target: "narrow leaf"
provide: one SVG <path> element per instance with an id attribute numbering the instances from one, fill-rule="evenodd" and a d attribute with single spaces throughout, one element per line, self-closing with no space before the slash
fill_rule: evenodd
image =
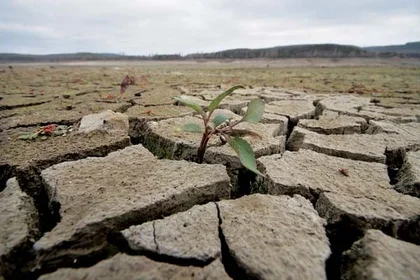
<path id="1" fill-rule="evenodd" d="M 237 137 L 232 137 L 234 138 L 229 138 L 228 143 L 232 148 L 238 155 L 241 162 L 244 167 L 257 174 L 261 176 L 265 177 L 263 174 L 258 171 L 256 165 L 255 156 L 249 143 L 244 140 L 244 139 Z"/>
<path id="2" fill-rule="evenodd" d="M 69 126 L 65 125 L 58 125 L 57 128 L 57 130 L 68 130 L 69 128 Z"/>
<path id="3" fill-rule="evenodd" d="M 239 85 L 237 86 L 235 86 L 229 89 L 218 96 L 211 102 L 208 108 L 209 115 L 210 117 L 213 112 L 219 105 L 222 100 L 230 94 L 237 89 L 245 89 L 243 86 Z"/>
<path id="4" fill-rule="evenodd" d="M 255 137 L 261 139 L 262 139 L 262 136 L 259 134 L 255 132 L 249 130 L 243 129 L 232 129 L 232 132 L 229 134 L 234 137 L 239 137 L 248 136 Z"/>
<path id="5" fill-rule="evenodd" d="M 201 106 L 195 103 L 185 99 L 181 97 L 175 97 L 176 100 L 191 108 L 197 112 L 201 114 L 204 112 Z"/>
<path id="6" fill-rule="evenodd" d="M 229 119 L 229 116 L 227 116 L 223 114 L 218 114 L 213 118 L 212 122 L 213 122 L 215 127 L 219 126 L 221 124 Z"/>
<path id="7" fill-rule="evenodd" d="M 244 116 L 242 120 L 248 122 L 253 123 L 257 123 L 262 119 L 265 105 L 263 101 L 262 102 L 259 98 L 255 98 L 257 99 L 254 99 L 249 103 L 247 111 Z"/>
<path id="8" fill-rule="evenodd" d="M 23 134 L 25 135 L 20 135 L 18 138 L 18 139 L 23 140 L 27 140 L 31 139 L 31 134 Z"/>
<path id="9" fill-rule="evenodd" d="M 203 132 L 202 128 L 198 125 L 193 123 L 187 123 L 189 124 L 185 124 L 182 128 L 182 131 L 186 132 L 201 133 Z"/>
<path id="10" fill-rule="evenodd" d="M 30 133 L 26 134 L 23 134 L 18 137 L 18 139 L 23 140 L 32 140 L 38 137 L 38 133 Z"/>

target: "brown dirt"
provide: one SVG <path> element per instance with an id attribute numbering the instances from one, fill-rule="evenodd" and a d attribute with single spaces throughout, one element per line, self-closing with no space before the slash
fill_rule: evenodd
<path id="1" fill-rule="evenodd" d="M 77 122 L 82 116 L 108 109 L 125 112 L 128 108 L 129 117 L 139 117 L 143 119 L 161 119 L 189 112 L 187 108 L 173 106 L 173 97 L 182 94 L 185 88 L 191 93 L 198 92 L 204 89 L 217 87 L 224 88 L 231 85 L 240 84 L 251 86 L 273 86 L 300 90 L 310 93 L 343 93 L 359 95 L 391 96 L 407 100 L 420 98 L 420 61 L 392 60 L 308 60 L 301 60 L 251 61 L 234 61 L 226 64 L 217 61 L 203 62 L 184 62 L 90 63 L 80 65 L 60 64 L 45 65 L 41 64 L 14 65 L 12 70 L 5 65 L 0 65 L 0 86 L 0 131 L 1 151 L 0 162 L 8 164 L 12 166 L 26 164 L 31 161 L 59 158 L 66 154 L 88 149 L 98 144 L 108 144 L 116 140 L 109 136 L 94 136 L 90 138 L 71 134 L 65 137 L 56 137 L 46 140 L 26 141 L 18 140 L 16 135 L 23 131 L 35 131 L 37 125 L 46 125 L 52 123 L 72 124 Z M 121 81 L 127 74 L 135 77 L 135 85 L 130 86 L 122 95 L 119 94 Z"/>

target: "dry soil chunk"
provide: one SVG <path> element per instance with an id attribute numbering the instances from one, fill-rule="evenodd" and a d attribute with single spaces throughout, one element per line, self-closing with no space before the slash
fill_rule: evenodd
<path id="1" fill-rule="evenodd" d="M 418 232 L 408 233 L 398 231 L 401 225 L 406 223 L 407 229 L 402 231 L 411 231 L 411 227 L 416 223 L 420 214 L 420 199 L 402 194 L 392 189 L 387 174 L 387 168 L 384 164 L 356 161 L 334 157 L 306 150 L 301 150 L 297 152 L 285 152 L 282 156 L 276 155 L 264 157 L 258 159 L 260 170 L 267 175 L 266 183 L 269 194 L 300 194 L 316 202 L 316 209 L 321 216 L 327 219 L 329 224 L 335 224 L 351 220 L 354 228 L 360 232 L 370 228 L 387 229 L 395 227 L 395 235 L 411 234 L 410 239 L 415 240 L 420 240 Z M 344 169 L 347 176 L 338 170 Z"/>
<path id="2" fill-rule="evenodd" d="M 354 117 L 345 115 L 341 115 L 338 113 L 329 111 L 320 116 L 318 120 L 299 120 L 298 126 L 302 127 L 317 133 L 326 134 L 352 134 L 356 133 L 360 134 L 367 125 L 367 123 L 365 119 L 358 117 Z"/>
<path id="3" fill-rule="evenodd" d="M 202 263 L 208 263 L 220 256 L 220 240 L 218 234 L 218 222 L 217 209 L 215 203 L 209 203 L 205 205 L 196 206 L 184 212 L 178 213 L 160 220 L 151 221 L 137 226 L 132 226 L 122 232 L 128 243 L 131 248 L 136 251 L 149 251 L 161 255 L 172 257 L 178 259 L 191 260 Z"/>
<path id="4" fill-rule="evenodd" d="M 342 113 L 350 112 L 354 112 L 363 107 L 369 106 L 371 103 L 371 99 L 366 97 L 359 97 L 348 95 L 343 95 L 339 96 L 336 96 L 324 99 L 319 101 L 317 105 L 317 111 L 321 111 L 326 109 L 337 112 L 344 112 Z"/>
<path id="5" fill-rule="evenodd" d="M 23 251 L 29 249 L 35 238 L 39 236 L 38 227 L 38 215 L 31 198 L 26 194 L 21 191 L 16 179 L 12 178 L 7 181 L 7 186 L 0 194 L 0 266 L 0 274 L 8 275 L 16 268 L 15 266 L 24 265 L 20 261 L 26 253 Z"/>
<path id="6" fill-rule="evenodd" d="M 194 159 L 202 136 L 201 133 L 193 133 L 183 132 L 182 128 L 185 124 L 192 123 L 202 126 L 202 120 L 197 117 L 185 117 L 183 118 L 176 118 L 164 120 L 157 122 L 149 122 L 145 131 L 145 146 L 159 157 L 167 158 L 188 159 Z M 262 139 L 250 136 L 245 136 L 244 139 L 248 141 L 257 157 L 276 153 L 280 153 L 284 151 L 285 136 L 279 136 L 280 130 L 278 124 L 261 124 L 241 123 L 236 128 L 250 130 L 257 133 L 262 136 Z M 242 167 L 235 152 L 227 145 L 223 145 L 218 137 L 213 137 L 210 141 L 205 156 L 204 161 L 210 163 L 229 163 L 231 167 L 237 168 Z M 228 115 L 236 119 L 241 117 L 230 112 Z M 214 114 L 222 113 L 226 114 L 226 110 L 216 110 Z"/>
<path id="7" fill-rule="evenodd" d="M 248 97 L 238 98 L 228 96 L 221 101 L 218 107 L 218 108 L 222 109 L 226 109 L 239 113 L 241 109 L 247 106 L 249 101 L 252 98 Z M 203 95 L 204 100 L 199 97 L 195 96 L 181 95 L 183 96 L 179 96 L 184 99 L 199 105 L 204 108 L 208 108 L 208 107 L 213 99 L 218 96 L 221 92 L 217 93 L 213 98 L 213 95 Z M 181 102 L 177 101 L 173 104 L 178 105 L 182 105 L 184 106 Z"/>
<path id="8" fill-rule="evenodd" d="M 222 231 L 231 255 L 243 271 L 253 279 L 326 279 L 325 262 L 330 254 L 329 243 L 324 230 L 324 220 L 320 218 L 309 201 L 300 196 L 274 196 L 257 194 L 234 200 L 217 202 L 220 212 Z"/>
<path id="9" fill-rule="evenodd" d="M 418 279 L 420 272 L 420 246 L 409 243 L 392 238 L 377 230 L 369 230 L 363 238 L 353 244 L 351 249 L 344 253 L 342 271 L 342 279 L 360 279 L 365 280 L 372 279 L 397 279 L 401 280 L 406 279 Z"/>
<path id="10" fill-rule="evenodd" d="M 279 101 L 286 100 L 308 100 L 307 98 L 308 96 L 304 93 L 297 93 L 287 92 L 287 90 L 280 90 L 276 89 L 268 90 L 270 89 L 266 89 L 261 92 L 260 98 L 267 102 Z"/>
<path id="11" fill-rule="evenodd" d="M 367 120 L 391 120 L 395 122 L 410 122 L 419 120 L 417 117 L 420 113 L 419 108 L 408 107 L 406 108 L 392 108 L 378 106 L 371 102 L 370 98 L 344 95 L 342 96 L 337 96 L 321 100 L 317 105 L 317 116 L 324 110 L 329 110 L 352 116 L 364 117 Z"/>
<path id="12" fill-rule="evenodd" d="M 420 116 L 420 106 L 418 105 L 397 105 L 397 107 L 385 106 L 376 106 L 371 104 L 365 108 L 363 108 L 364 111 L 378 114 L 382 114 L 386 116 L 391 119 L 396 118 L 406 118 L 413 117 L 414 120 L 417 116 Z"/>
<path id="13" fill-rule="evenodd" d="M 189 102 L 194 103 L 201 106 L 202 107 L 206 108 L 209 106 L 210 102 L 199 97 L 186 95 L 182 95 L 178 97 Z M 179 101 L 175 101 L 174 104 L 175 105 L 182 106 L 186 106 L 185 104 Z"/>
<path id="14" fill-rule="evenodd" d="M 315 117 L 315 108 L 310 100 L 283 100 L 281 101 L 275 101 L 265 105 L 265 113 L 273 114 L 288 117 L 291 121 L 296 122 L 301 119 L 309 119 Z M 247 111 L 247 106 L 241 110 L 243 114 Z"/>
<path id="15" fill-rule="evenodd" d="M 87 115 L 82 118 L 77 132 L 84 133 L 89 133 L 95 131 L 106 131 L 110 133 L 116 132 L 119 133 L 124 133 L 128 134 L 129 125 L 128 116 L 124 114 L 120 113 L 116 113 L 110 110 L 108 110 L 95 114 Z"/>
<path id="16" fill-rule="evenodd" d="M 52 101 L 52 99 L 48 97 L 39 97 L 35 98 L 35 96 L 32 96 L 30 94 L 23 96 L 19 96 L 15 95 L 13 96 L 7 95 L 3 96 L 0 100 L 0 111 L 3 110 L 8 110 L 16 108 L 34 106 L 50 102 Z"/>
<path id="17" fill-rule="evenodd" d="M 373 121 L 373 120 L 369 122 L 369 126 L 365 133 L 369 134 L 386 133 L 393 134 L 397 134 L 405 137 L 411 139 L 420 139 L 420 123 L 418 122 L 402 123 L 402 124 L 384 121 Z"/>
<path id="18" fill-rule="evenodd" d="M 85 249 L 83 253 L 99 250 L 105 241 L 107 233 L 111 230 L 121 230 L 136 222 L 144 222 L 185 210 L 197 204 L 229 197 L 230 188 L 229 178 L 223 165 L 203 165 L 182 161 L 157 160 L 152 154 L 141 145 L 126 148 L 120 151 L 114 152 L 103 158 L 92 158 L 59 164 L 44 170 L 42 174 L 51 203 L 59 205 L 59 212 L 61 219 L 53 230 L 47 233 L 34 245 L 35 249 L 53 256 L 64 242 L 72 245 L 72 250 L 81 246 Z"/>
<path id="19" fill-rule="evenodd" d="M 298 152 L 293 152 L 287 151 L 282 155 L 275 155 L 262 157 L 257 160 L 260 168 L 267 176 L 268 192 L 275 195 L 286 194 L 299 194 L 312 199 L 314 193 L 328 192 L 343 193 L 354 196 L 359 196 L 374 194 L 373 190 L 380 189 L 391 190 L 387 173 L 387 166 L 383 164 L 350 160 L 331 156 L 303 149 Z M 347 173 L 347 177 L 338 170 L 343 168 Z"/>
<path id="20" fill-rule="evenodd" d="M 19 108 L 11 110 L 17 114 L 7 118 L 0 119 L 0 127 L 6 129 L 18 127 L 22 127 L 44 125 L 55 123 L 66 124 L 71 124 L 80 120 L 85 115 L 100 112 L 105 110 L 122 111 L 132 105 L 124 102 L 120 103 L 90 102 L 85 100 L 81 101 L 65 100 L 63 101 L 55 101 L 35 106 Z"/>
<path id="21" fill-rule="evenodd" d="M 414 242 L 420 242 L 420 236 L 419 232 L 408 232 L 413 225 L 417 223 L 420 213 L 420 200 L 414 197 L 401 194 L 393 190 L 382 190 L 377 188 L 371 191 L 370 195 L 351 196 L 345 193 L 322 193 L 316 203 L 316 208 L 319 214 L 326 219 L 329 224 L 333 224 L 348 223 L 352 223 L 353 230 L 363 231 L 371 228 L 376 229 L 387 230 L 394 236 L 408 237 Z"/>
<path id="22" fill-rule="evenodd" d="M 306 149 L 329 155 L 351 159 L 364 161 L 386 163 L 386 157 L 384 154 L 386 146 L 386 139 L 387 135 L 380 136 L 372 135 L 361 135 L 357 134 L 349 135 L 327 135 L 315 133 L 300 127 L 295 127 L 287 143 L 288 149 L 295 151 L 302 149 Z"/>
<path id="23" fill-rule="evenodd" d="M 193 115 L 193 110 L 190 108 L 185 106 L 163 105 L 148 107 L 142 106 L 134 106 L 129 108 L 126 113 L 130 118 L 135 118 L 141 120 L 158 120 L 176 117 L 181 117 L 191 115 Z"/>
<path id="24" fill-rule="evenodd" d="M 412 137 L 400 134 L 387 134 L 383 133 L 371 135 L 367 134 L 335 135 L 329 135 L 319 134 L 299 127 L 295 127 L 287 143 L 289 150 L 296 151 L 301 149 L 307 149 L 322 153 L 329 155 L 351 159 L 364 161 L 386 163 L 385 151 L 399 150 L 400 149 L 406 150 L 417 149 L 420 145 L 420 138 Z"/>
<path id="25" fill-rule="evenodd" d="M 219 280 L 230 279 L 225 271 L 222 263 L 218 260 L 214 261 L 206 267 L 178 266 L 166 263 L 156 262 L 142 256 L 131 256 L 119 254 L 109 259 L 101 262 L 89 268 L 69 269 L 60 269 L 53 273 L 41 276 L 38 280 L 45 280 L 66 279 L 73 280 L 84 279 L 88 280 L 117 279 L 124 279 L 128 280 L 133 279 L 151 280 L 182 279 L 205 280 Z"/>
<path id="26" fill-rule="evenodd" d="M 412 195 L 420 198 L 420 151 L 415 152 L 408 152 L 405 160 L 401 168 L 398 172 L 397 177 L 397 183 L 395 187 L 396 190 L 402 193 Z"/>
<path id="27" fill-rule="evenodd" d="M 266 112 L 263 116 L 262 120 L 261 118 L 261 123 L 270 124 L 276 124 L 279 126 L 278 131 L 278 135 L 283 135 L 287 134 L 288 130 L 288 125 L 289 121 L 287 117 L 279 115 L 267 113 Z"/>
<path id="28" fill-rule="evenodd" d="M 7 176 L 0 176 L 0 190 L 4 184 L 4 180 L 8 177 L 19 176 L 29 181 L 25 190 L 36 198 L 39 187 L 33 182 L 32 171 L 34 169 L 41 170 L 64 161 L 75 160 L 91 156 L 103 156 L 112 151 L 131 145 L 129 136 L 125 133 L 110 133 L 98 131 L 87 134 L 83 134 L 74 132 L 69 133 L 65 136 L 51 136 L 44 140 L 37 139 L 36 141 L 25 141 L 16 139 L 23 133 L 33 133 L 36 128 L 33 127 L 8 130 L 0 134 L 0 167 Z"/>
<path id="29" fill-rule="evenodd" d="M 254 98 L 258 97 L 258 90 L 254 89 L 247 88 L 245 89 L 236 89 L 233 93 L 232 95 L 229 95 L 225 98 L 237 98 L 243 100 L 249 100 L 250 98 Z M 223 87 L 221 88 L 215 88 L 211 89 L 199 90 L 195 93 L 192 95 L 200 96 L 204 98 L 206 100 L 211 101 L 220 95 L 224 90 L 228 90 L 230 88 L 228 87 Z"/>
<path id="30" fill-rule="evenodd" d="M 256 98 L 260 98 L 266 102 L 278 101 L 285 100 L 305 100 L 305 98 L 309 96 L 302 92 L 292 91 L 284 89 L 273 87 L 255 87 L 251 88 L 241 89 L 236 90 L 232 96 L 228 97 L 233 99 L 236 98 L 242 100 L 250 100 Z M 211 90 L 206 90 L 202 91 L 197 94 L 203 96 L 207 100 L 212 100 L 218 96 L 222 91 L 219 89 L 215 89 Z"/>

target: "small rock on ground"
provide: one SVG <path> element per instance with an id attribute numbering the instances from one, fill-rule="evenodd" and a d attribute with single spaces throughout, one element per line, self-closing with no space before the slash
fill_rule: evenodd
<path id="1" fill-rule="evenodd" d="M 110 110 L 109 110 L 98 113 L 84 116 L 81 120 L 78 130 L 79 133 L 88 133 L 99 130 L 100 131 L 106 131 L 110 133 L 116 132 L 121 133 L 119 132 L 124 132 L 128 134 L 129 127 L 129 123 L 128 116 L 124 114 L 120 113 L 116 113 Z"/>

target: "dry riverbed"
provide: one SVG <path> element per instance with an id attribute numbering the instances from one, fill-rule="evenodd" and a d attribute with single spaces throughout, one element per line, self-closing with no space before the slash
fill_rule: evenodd
<path id="1" fill-rule="evenodd" d="M 268 61 L 213 61 L 120 63 L 116 62 L 15 65 L 0 65 L 0 224 L 5 225 L 0 230 L 0 279 L 230 279 L 385 279 L 415 279 L 420 273 L 420 193 L 420 61 L 403 59 L 375 60 L 303 59 Z M 256 154 L 258 168 L 266 177 L 255 176 L 242 167 L 235 153 L 215 139 L 205 156 L 203 165 L 194 162 L 199 136 L 176 130 L 184 123 L 201 121 L 189 108 L 175 104 L 174 96 L 185 95 L 205 106 L 219 93 L 237 83 L 246 86 L 223 102 L 221 110 L 233 118 L 240 118 L 251 99 L 259 97 L 267 104 L 261 124 L 245 126 L 262 135 L 262 139 L 247 138 Z M 120 95 L 120 82 L 127 75 L 134 77 L 135 83 Z M 95 131 L 81 131 L 91 124 Z"/>

